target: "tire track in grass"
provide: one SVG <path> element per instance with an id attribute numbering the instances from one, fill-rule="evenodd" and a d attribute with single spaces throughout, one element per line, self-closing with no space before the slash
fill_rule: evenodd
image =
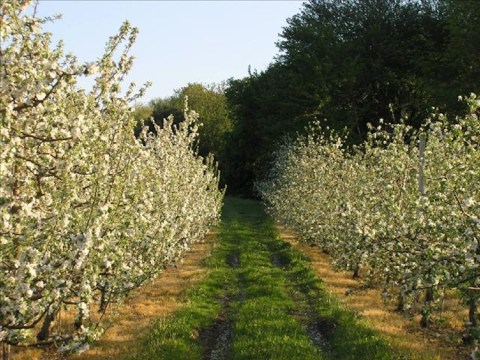
<path id="1" fill-rule="evenodd" d="M 323 350 L 327 359 L 349 359 L 353 360 L 362 359 L 408 359 L 407 354 L 402 354 L 396 349 L 383 337 L 363 324 L 356 314 L 340 307 L 339 302 L 328 294 L 321 280 L 317 278 L 311 266 L 309 259 L 278 236 L 269 242 L 268 246 L 272 252 L 272 263 L 284 270 L 287 278 L 287 285 L 290 290 L 289 294 L 296 304 L 296 308 L 293 314 L 305 326 L 312 342 Z"/>
<path id="2" fill-rule="evenodd" d="M 292 288 L 292 284 L 289 284 L 290 290 L 289 294 L 295 303 L 296 307 L 292 314 L 294 316 L 304 325 L 312 343 L 325 351 L 328 350 L 328 343 L 327 339 L 337 324 L 327 319 L 321 319 L 315 312 L 311 303 L 307 304 L 306 305 L 304 297 L 307 292 L 307 288 Z M 268 246 L 272 252 L 271 261 L 273 265 L 284 270 L 288 274 L 291 269 L 292 256 L 288 252 L 288 247 L 284 244 L 279 243 L 275 241 L 271 241 Z"/>
<path id="3" fill-rule="evenodd" d="M 201 355 L 202 360 L 213 360 L 230 358 L 232 350 L 231 348 L 233 324 L 230 315 L 230 299 L 224 298 L 222 301 L 222 308 L 218 317 L 206 328 L 200 329 L 199 335 L 200 341 L 203 346 L 202 357 Z"/>
<path id="4" fill-rule="evenodd" d="M 239 286 L 243 294 L 242 301 L 238 302 L 234 314 L 235 323 L 233 347 L 233 359 L 323 359 L 321 351 L 312 344 L 305 330 L 297 320 L 290 314 L 295 305 L 288 295 L 283 271 L 272 265 L 271 259 L 272 254 L 264 239 L 274 236 L 274 231 L 259 203 L 245 200 L 239 203 L 243 210 L 238 216 L 240 222 L 231 229 L 239 239 L 241 267 L 238 272 Z"/>
<path id="5" fill-rule="evenodd" d="M 258 360 L 361 359 L 395 359 L 399 358 L 374 332 L 359 325 L 351 313 L 341 311 L 333 300 L 327 296 L 320 283 L 311 270 L 308 261 L 279 238 L 277 231 L 259 203 L 255 201 L 227 198 L 223 213 L 223 219 L 215 247 L 207 265 L 209 269 L 207 277 L 202 283 L 189 292 L 188 305 L 173 315 L 157 322 L 150 335 L 143 340 L 143 351 L 135 355 L 133 359 L 183 359 L 209 360 L 213 359 Z"/>
<path id="6" fill-rule="evenodd" d="M 239 297 L 239 294 L 235 294 L 229 297 L 224 296 L 219 300 L 222 306 L 219 316 L 215 319 L 211 325 L 206 328 L 200 330 L 200 340 L 203 345 L 202 360 L 230 359 L 232 355 L 232 342 L 233 322 L 231 316 L 232 311 L 231 306 L 232 299 Z M 225 263 L 231 268 L 235 269 L 240 266 L 240 257 L 238 249 L 235 249 L 228 254 L 225 259 Z"/>

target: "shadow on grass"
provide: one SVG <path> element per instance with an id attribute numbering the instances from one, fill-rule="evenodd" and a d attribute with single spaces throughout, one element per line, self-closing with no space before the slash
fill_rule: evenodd
<path id="1" fill-rule="evenodd" d="M 209 270 L 207 278 L 188 293 L 185 306 L 172 316 L 158 320 L 151 332 L 144 340 L 142 353 L 136 354 L 132 359 L 260 359 L 283 359 L 287 360 L 302 359 L 400 359 L 395 350 L 380 336 L 360 323 L 354 313 L 341 309 L 336 300 L 328 295 L 320 280 L 314 274 L 307 258 L 280 239 L 271 219 L 266 215 L 260 203 L 255 201 L 227 198 L 223 211 L 223 221 L 220 227 L 215 248 L 207 263 Z"/>

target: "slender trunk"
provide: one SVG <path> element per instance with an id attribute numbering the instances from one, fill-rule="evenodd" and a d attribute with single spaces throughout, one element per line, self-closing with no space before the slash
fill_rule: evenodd
<path id="1" fill-rule="evenodd" d="M 102 314 L 106 312 L 108 304 L 107 293 L 107 286 L 105 286 L 101 291 L 101 298 L 100 302 L 99 313 L 103 313 Z"/>
<path id="2" fill-rule="evenodd" d="M 422 317 L 420 322 L 420 326 L 423 328 L 428 328 L 430 320 L 430 313 L 425 312 L 425 313 L 422 314 Z"/>
<path id="3" fill-rule="evenodd" d="M 4 342 L 2 344 L 2 360 L 9 360 L 10 358 L 10 345 Z"/>
<path id="4" fill-rule="evenodd" d="M 405 309 L 404 296 L 401 292 L 398 296 L 397 300 L 398 300 L 396 308 L 396 311 L 401 311 L 402 313 Z"/>
<path id="5" fill-rule="evenodd" d="M 470 325 L 473 329 L 474 328 L 478 326 L 477 311 L 477 307 L 476 300 L 474 296 L 470 296 L 469 301 L 469 319 Z"/>
<path id="6" fill-rule="evenodd" d="M 79 313 L 74 322 L 74 326 L 76 330 L 79 330 L 83 324 L 83 322 L 84 318 L 83 313 Z"/>
<path id="7" fill-rule="evenodd" d="M 77 316 L 75 319 L 74 324 L 75 329 L 78 330 L 82 327 L 85 317 L 85 313 L 83 309 L 79 309 Z"/>
<path id="8" fill-rule="evenodd" d="M 48 339 L 50 335 L 51 328 L 58 310 L 51 311 L 49 310 L 46 315 L 41 328 L 36 337 L 38 341 L 44 341 Z"/>
<path id="9" fill-rule="evenodd" d="M 426 328 L 428 327 L 430 322 L 431 312 L 430 308 L 432 303 L 434 299 L 434 291 L 433 287 L 430 287 L 426 289 L 425 296 L 425 300 L 424 309 L 422 312 L 422 318 L 420 322 L 420 324 L 422 328 Z"/>
<path id="10" fill-rule="evenodd" d="M 353 271 L 353 279 L 358 279 L 359 277 L 359 273 L 360 267 L 358 264 L 354 266 Z"/>
<path id="11" fill-rule="evenodd" d="M 425 301 L 426 303 L 430 303 L 433 302 L 434 298 L 434 291 L 433 287 L 431 287 L 426 289 Z"/>
<path id="12" fill-rule="evenodd" d="M 20 210 L 20 206 L 18 205 L 18 201 L 20 194 L 20 186 L 18 178 L 20 177 L 20 167 L 17 160 L 14 165 L 13 173 L 15 177 L 12 186 L 12 192 L 15 204 L 11 207 L 10 212 L 11 215 L 16 216 Z M 13 247 L 14 253 L 16 258 L 18 258 L 20 253 L 20 244 L 19 237 L 13 237 Z M 19 231 L 14 231 L 17 232 Z"/>

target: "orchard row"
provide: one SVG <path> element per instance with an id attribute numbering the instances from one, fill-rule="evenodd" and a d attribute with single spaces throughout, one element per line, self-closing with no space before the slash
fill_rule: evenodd
<path id="1" fill-rule="evenodd" d="M 331 255 L 337 268 L 365 274 L 369 281 L 382 284 L 384 298 L 396 301 L 399 309 L 407 309 L 421 301 L 422 325 L 427 326 L 440 296 L 448 289 L 458 289 L 470 309 L 470 329 L 478 331 L 477 305 L 480 298 L 480 125 L 479 117 L 480 100 L 473 94 L 465 100 L 469 108 L 467 115 L 456 119 L 448 119 L 442 114 L 433 115 L 419 131 L 405 124 L 383 125 L 369 130 L 368 140 L 358 146 L 347 146 L 343 137 L 318 124 L 310 129 L 309 135 L 287 145 L 278 151 L 275 163 L 268 179 L 257 185 L 268 204 L 271 212 L 279 221 L 294 229 L 305 241 L 319 246 Z"/>
<path id="2" fill-rule="evenodd" d="M 197 114 L 187 109 L 184 122 L 177 127 L 170 118 L 152 134 L 145 129 L 139 137 L 134 136 L 135 123 L 130 104 L 143 93 L 143 88 L 136 93 L 133 85 L 122 94 L 121 83 L 133 64 L 128 53 L 138 31 L 127 23 L 107 43 L 104 55 L 95 63 L 80 65 L 72 55 L 64 55 L 61 44 L 51 50 L 50 34 L 42 32 L 42 25 L 46 20 L 24 14 L 29 2 L 9 0 L 0 5 L 1 31 L 0 131 L 0 342 L 17 345 L 57 343 L 64 350 L 82 350 L 102 333 L 102 326 L 91 313 L 91 309 L 104 313 L 110 304 L 118 302 L 130 291 L 156 276 L 159 270 L 176 261 L 194 240 L 201 239 L 218 219 L 223 195 L 218 189 L 218 174 L 212 159 L 205 159 L 197 155 L 195 148 Z M 66 309 L 75 313 L 74 325 L 61 331 L 52 326 L 57 314 Z M 76 86 L 78 77 L 94 74 L 96 78 L 90 92 Z"/>

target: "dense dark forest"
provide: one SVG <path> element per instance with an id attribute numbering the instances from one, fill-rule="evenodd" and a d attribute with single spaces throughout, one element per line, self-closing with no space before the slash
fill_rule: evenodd
<path id="1" fill-rule="evenodd" d="M 191 107 L 199 112 L 201 120 L 206 125 L 200 131 L 200 153 L 213 152 L 219 160 L 223 179 L 230 193 L 245 196 L 254 196 L 253 183 L 265 174 L 277 144 L 299 133 L 312 121 L 320 120 L 332 129 L 345 131 L 351 144 L 357 143 L 364 139 L 368 123 L 376 124 L 380 119 L 394 123 L 402 121 L 417 127 L 433 112 L 443 112 L 453 116 L 462 114 L 464 110 L 457 96 L 478 93 L 480 86 L 480 34 L 477 27 L 480 22 L 480 0 L 310 0 L 303 5 L 300 13 L 290 18 L 280 34 L 277 44 L 279 54 L 265 71 L 250 71 L 248 77 L 241 79 L 231 79 L 222 87 L 206 87 L 196 83 L 179 90 L 171 99 L 159 99 L 150 104 L 154 119 L 159 122 L 171 112 L 182 118 L 183 96 L 189 95 Z M 213 98 L 215 106 L 206 106 Z"/>

